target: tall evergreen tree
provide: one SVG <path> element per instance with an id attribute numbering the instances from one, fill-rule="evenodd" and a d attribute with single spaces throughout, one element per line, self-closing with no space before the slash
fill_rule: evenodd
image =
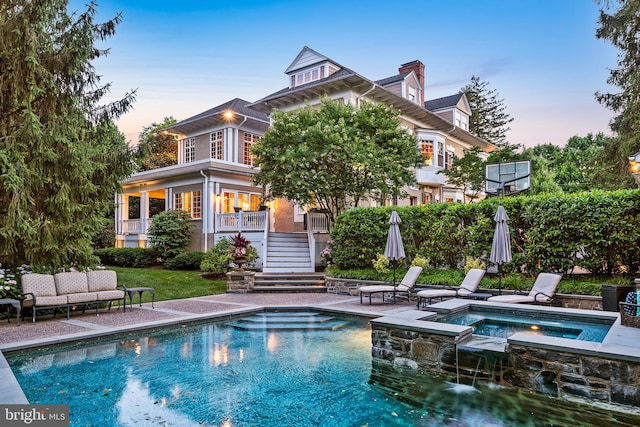
<path id="1" fill-rule="evenodd" d="M 122 134 L 114 124 L 114 120 L 129 109 L 136 93 L 130 93 L 117 102 L 99 104 L 109 89 L 109 84 L 101 85 L 91 61 L 108 54 L 108 50 L 101 50 L 94 44 L 113 35 L 120 16 L 103 23 L 95 23 L 96 4 L 92 2 L 84 12 L 69 14 L 67 0 L 44 0 L 38 1 L 4 0 L 0 7 L 0 262 L 11 264 L 25 262 L 51 268 L 75 265 L 87 265 L 92 262 L 92 237 L 102 228 L 105 212 L 112 204 L 119 180 L 129 175 L 133 167 L 131 152 Z"/>
<path id="2" fill-rule="evenodd" d="M 500 147 L 507 145 L 506 134 L 510 129 L 507 125 L 514 120 L 506 111 L 506 107 L 503 99 L 500 99 L 496 89 L 489 89 L 489 82 L 480 80 L 478 76 L 472 76 L 470 83 L 460 90 L 465 94 L 468 101 L 472 112 L 469 123 L 469 132 L 491 143 Z"/>
<path id="3" fill-rule="evenodd" d="M 602 187 L 615 188 L 634 185 L 629 172 L 628 157 L 640 150 L 640 3 L 636 0 L 597 0 L 601 6 L 596 37 L 608 41 L 619 50 L 617 69 L 612 69 L 607 80 L 609 84 L 617 87 L 621 90 L 616 93 L 596 92 L 596 99 L 602 104 L 618 114 L 611 122 L 610 127 L 617 135 L 617 139 L 606 144 L 602 153 L 597 160 L 600 171 L 598 178 Z"/>

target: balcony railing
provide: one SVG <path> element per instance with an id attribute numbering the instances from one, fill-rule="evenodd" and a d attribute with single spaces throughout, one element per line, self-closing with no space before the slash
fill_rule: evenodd
<path id="1" fill-rule="evenodd" d="M 121 234 L 146 234 L 150 221 L 147 219 L 129 219 L 120 221 L 120 225 L 119 229 Z"/>
<path id="2" fill-rule="evenodd" d="M 326 214 L 317 212 L 307 212 L 307 219 L 308 223 L 307 226 L 308 230 L 313 233 L 318 232 L 327 232 L 329 228 L 328 225 L 328 219 Z"/>
<path id="3" fill-rule="evenodd" d="M 220 232 L 233 231 L 264 231 L 267 226 L 268 211 L 241 211 L 233 213 L 228 213 L 216 214 L 216 231 Z"/>

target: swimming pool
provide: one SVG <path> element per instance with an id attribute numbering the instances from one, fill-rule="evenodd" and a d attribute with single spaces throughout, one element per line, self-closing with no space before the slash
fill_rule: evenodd
<path id="1" fill-rule="evenodd" d="M 544 313 L 535 312 L 529 313 L 518 310 L 509 310 L 493 308 L 489 309 L 485 308 L 470 307 L 462 312 L 438 316 L 436 321 L 444 323 L 471 326 L 475 335 L 489 336 L 505 339 L 518 332 L 523 332 L 532 334 L 594 342 L 602 342 L 613 324 L 613 320 L 603 320 L 591 321 L 583 317 L 582 318 Z"/>
<path id="2" fill-rule="evenodd" d="M 557 425 L 573 420 L 576 411 L 580 411 L 581 426 L 600 425 L 604 419 L 611 426 L 622 425 L 613 413 L 504 388 L 480 387 L 465 395 L 445 378 L 433 378 L 423 373 L 404 374 L 371 363 L 371 330 L 366 320 L 323 313 L 257 313 L 243 319 L 185 326 L 102 340 L 98 343 L 84 343 L 6 354 L 7 359 L 30 403 L 69 403 L 72 426 L 146 426 L 171 425 L 183 427 L 196 426 L 324 426 L 477 426 L 548 425 L 550 419 Z"/>

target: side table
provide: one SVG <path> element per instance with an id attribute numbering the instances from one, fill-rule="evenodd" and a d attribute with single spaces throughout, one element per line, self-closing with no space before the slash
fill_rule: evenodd
<path id="1" fill-rule="evenodd" d="M 480 293 L 476 292 L 474 293 L 470 293 L 465 296 L 465 298 L 478 300 L 482 300 L 486 301 L 489 298 L 493 296 L 493 294 L 489 293 Z"/>
<path id="2" fill-rule="evenodd" d="M 3 298 L 5 299 L 0 299 L 0 305 L 7 305 L 7 317 L 9 322 L 10 322 L 10 318 L 9 313 L 10 308 L 9 305 L 14 307 L 16 310 L 17 314 L 17 318 L 16 318 L 18 327 L 21 323 L 20 324 L 21 306 L 21 302 L 18 300 L 7 298 Z"/>
<path id="3" fill-rule="evenodd" d="M 155 294 L 155 290 L 154 288 L 146 287 L 134 287 L 132 288 L 126 288 L 124 289 L 127 294 L 128 294 L 130 302 L 130 306 L 132 309 L 132 301 L 133 297 L 137 292 L 139 295 L 139 302 L 140 306 L 142 305 L 141 301 L 143 292 L 147 291 L 148 292 L 152 295 L 152 308 L 156 308 L 154 306 Z"/>

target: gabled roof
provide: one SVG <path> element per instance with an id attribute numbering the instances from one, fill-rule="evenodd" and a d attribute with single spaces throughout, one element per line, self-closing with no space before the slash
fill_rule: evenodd
<path id="1" fill-rule="evenodd" d="M 404 80 L 412 71 L 407 71 L 405 72 L 400 74 L 375 81 L 375 83 L 381 85 L 381 86 L 385 86 L 389 84 Z"/>
<path id="2" fill-rule="evenodd" d="M 303 47 L 303 48 L 293 61 L 287 68 L 284 73 L 286 74 L 318 64 L 322 62 L 330 62 L 334 64 L 340 68 L 344 68 L 329 58 L 306 46 Z"/>
<path id="3" fill-rule="evenodd" d="M 309 100 L 322 98 L 334 93 L 349 91 L 361 94 L 366 93 L 366 97 L 376 102 L 384 103 L 421 122 L 437 130 L 453 136 L 468 144 L 482 148 L 493 147 L 486 141 L 477 137 L 458 127 L 422 106 L 410 100 L 397 95 L 378 84 L 362 76 L 347 68 L 341 66 L 341 70 L 325 78 L 291 88 L 285 88 L 269 95 L 255 102 L 250 106 L 268 114 L 274 109 L 282 109 L 294 104 L 303 104 Z"/>
<path id="4" fill-rule="evenodd" d="M 187 134 L 191 133 L 203 128 L 215 126 L 230 121 L 222 116 L 223 112 L 232 111 L 237 115 L 241 116 L 240 120 L 246 119 L 263 124 L 266 129 L 270 123 L 269 116 L 263 112 L 251 107 L 249 102 L 239 98 L 235 98 L 231 100 L 206 111 L 181 121 L 164 129 L 165 131 Z"/>
<path id="5" fill-rule="evenodd" d="M 425 101 L 425 108 L 430 111 L 435 111 L 437 110 L 456 107 L 460 99 L 463 95 L 465 94 L 461 92 L 454 95 L 439 98 Z"/>

